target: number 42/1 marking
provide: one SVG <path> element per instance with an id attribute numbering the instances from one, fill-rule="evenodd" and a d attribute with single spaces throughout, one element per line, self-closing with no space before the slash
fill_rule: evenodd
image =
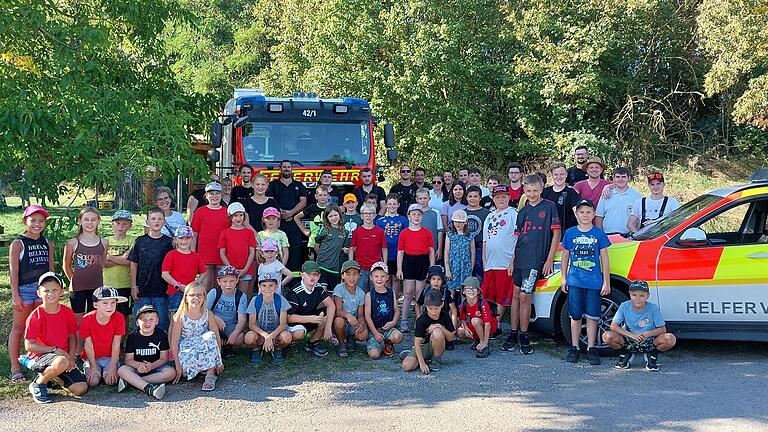
<path id="1" fill-rule="evenodd" d="M 305 117 L 316 117 L 317 115 L 317 114 L 316 110 L 312 110 L 306 109 L 308 110 L 303 110 L 302 115 Z"/>

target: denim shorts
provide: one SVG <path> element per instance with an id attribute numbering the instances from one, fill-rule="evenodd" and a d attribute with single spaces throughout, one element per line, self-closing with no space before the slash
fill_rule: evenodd
<path id="1" fill-rule="evenodd" d="M 38 288 L 38 284 L 33 282 L 29 284 L 19 286 L 18 291 L 22 301 L 25 305 L 29 305 L 35 303 L 39 303 L 43 300 L 37 295 Z"/>
<path id="2" fill-rule="evenodd" d="M 389 340 L 396 328 L 393 327 L 388 330 L 385 330 L 381 328 L 376 329 L 384 336 L 384 341 L 378 342 L 370 331 L 367 343 L 367 350 L 370 351 L 375 349 L 383 352 L 384 346 L 384 342 Z"/>
<path id="3" fill-rule="evenodd" d="M 570 319 L 579 320 L 585 318 L 595 320 L 600 319 L 601 309 L 601 300 L 600 289 L 588 289 L 576 287 L 568 287 L 568 308 Z"/>
<path id="4" fill-rule="evenodd" d="M 181 302 L 183 298 L 183 292 L 178 292 L 176 293 L 168 296 L 168 307 L 171 312 L 175 312 L 179 309 Z"/>
<path id="5" fill-rule="evenodd" d="M 89 364 L 88 360 L 84 360 L 84 371 L 86 375 L 91 367 L 95 367 L 99 371 L 99 373 L 103 375 L 104 372 L 108 369 L 111 359 L 110 357 L 99 357 L 95 359 L 95 366 Z M 118 360 L 117 364 L 117 368 L 121 367 L 120 366 L 120 362 Z"/>
<path id="6" fill-rule="evenodd" d="M 370 278 L 370 274 L 371 274 L 370 270 L 366 271 L 367 270 L 361 270 L 360 273 L 360 277 L 358 281 L 357 286 L 361 289 L 367 294 L 370 290 L 371 283 Z"/>

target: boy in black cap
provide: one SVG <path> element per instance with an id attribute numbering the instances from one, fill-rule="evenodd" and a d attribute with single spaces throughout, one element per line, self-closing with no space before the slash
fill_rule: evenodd
<path id="1" fill-rule="evenodd" d="M 170 348 L 167 333 L 163 330 L 157 327 L 159 320 L 159 312 L 151 305 L 144 305 L 138 311 L 136 322 L 136 331 L 127 336 L 125 347 L 125 364 L 118 369 L 118 374 L 120 378 L 118 382 L 118 392 L 122 392 L 127 387 L 126 382 L 132 386 L 159 400 L 163 398 L 165 391 L 165 384 L 175 379 L 175 369 L 168 364 L 168 353 Z"/>
<path id="2" fill-rule="evenodd" d="M 418 368 L 424 374 L 428 374 L 432 371 L 437 371 L 441 370 L 442 355 L 444 354 L 446 342 L 453 341 L 455 329 L 448 312 L 443 309 L 443 298 L 440 293 L 432 290 L 425 297 L 426 313 L 422 314 L 415 322 L 414 337 L 414 345 L 412 349 L 400 352 L 401 366 L 404 371 L 411 371 Z M 430 361 L 429 366 L 426 361 Z"/>
<path id="3" fill-rule="evenodd" d="M 632 357 L 631 353 L 636 352 L 646 353 L 646 369 L 650 371 L 658 371 L 658 357 L 660 352 L 668 351 L 676 345 L 676 337 L 666 331 L 666 327 L 659 308 L 656 304 L 648 301 L 650 291 L 647 282 L 640 280 L 630 282 L 629 290 L 631 299 L 622 303 L 618 309 L 611 323 L 611 330 L 603 334 L 603 340 L 612 348 L 619 350 L 619 359 L 615 367 L 621 369 L 629 369 Z"/>
<path id="4" fill-rule="evenodd" d="M 60 303 L 60 299 L 63 294 L 63 282 L 60 276 L 53 272 L 46 272 L 38 280 L 38 295 L 42 300 L 42 304 L 32 311 L 26 323 L 24 343 L 27 354 L 20 358 L 20 363 L 39 374 L 29 386 L 29 390 L 35 402 L 42 404 L 53 402 L 47 391 L 48 381 L 55 380 L 73 395 L 80 396 L 88 390 L 85 376 L 75 366 L 77 343 L 76 331 L 77 327 L 74 314 L 70 308 Z"/>
<path id="5" fill-rule="evenodd" d="M 305 346 L 305 350 L 319 357 L 325 357 L 329 352 L 318 344 L 321 337 L 330 342 L 335 341 L 332 332 L 332 324 L 336 313 L 335 302 L 322 287 L 317 286 L 320 276 L 320 267 L 315 261 L 306 261 L 302 266 L 301 278 L 303 282 L 285 294 L 290 306 L 288 313 L 288 331 L 292 333 L 292 341 L 302 340 L 307 333 L 313 333 Z"/>
<path id="6" fill-rule="evenodd" d="M 578 225 L 567 229 L 563 239 L 561 290 L 568 295 L 568 309 L 570 317 L 571 339 L 572 344 L 565 361 L 572 363 L 579 362 L 579 341 L 581 334 L 582 320 L 586 318 L 588 343 L 587 354 L 590 365 L 597 365 L 601 363 L 600 357 L 594 347 L 597 337 L 597 324 L 601 314 L 601 296 L 610 294 L 610 269 L 607 248 L 612 244 L 604 231 L 594 226 L 592 222 L 595 213 L 594 204 L 590 201 L 585 199 L 578 202 L 575 208 L 575 213 Z"/>
<path id="7" fill-rule="evenodd" d="M 430 291 L 438 291 L 443 299 L 443 309 L 448 313 L 455 328 L 459 323 L 458 311 L 457 306 L 460 302 L 460 294 L 453 291 L 447 288 L 444 268 L 439 265 L 432 265 L 428 270 L 426 281 L 427 287 L 422 291 L 417 300 L 416 314 L 417 318 L 421 315 L 425 313 L 424 303 L 426 294 Z M 454 342 L 451 341 L 446 344 L 446 350 L 454 350 Z"/>

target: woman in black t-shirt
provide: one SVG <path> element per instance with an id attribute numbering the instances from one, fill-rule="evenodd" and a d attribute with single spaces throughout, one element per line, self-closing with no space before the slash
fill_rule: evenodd
<path id="1" fill-rule="evenodd" d="M 254 189 L 254 193 L 252 197 L 244 202 L 244 206 L 246 210 L 247 216 L 245 226 L 251 226 L 257 233 L 263 230 L 262 216 L 265 209 L 269 207 L 273 207 L 279 209 L 278 203 L 274 198 L 265 196 L 268 185 L 267 177 L 261 174 L 258 174 L 253 178 L 252 185 Z"/>

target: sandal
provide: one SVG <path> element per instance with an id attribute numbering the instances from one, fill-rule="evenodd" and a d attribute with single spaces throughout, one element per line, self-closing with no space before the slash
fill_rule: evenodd
<path id="1" fill-rule="evenodd" d="M 217 377 L 214 373 L 214 375 L 206 375 L 204 382 L 202 386 L 202 391 L 214 391 L 216 387 Z"/>
<path id="2" fill-rule="evenodd" d="M 24 374 L 23 374 L 21 370 L 16 370 L 18 371 L 12 371 L 9 376 L 10 381 L 13 383 L 22 383 L 28 380 Z"/>

